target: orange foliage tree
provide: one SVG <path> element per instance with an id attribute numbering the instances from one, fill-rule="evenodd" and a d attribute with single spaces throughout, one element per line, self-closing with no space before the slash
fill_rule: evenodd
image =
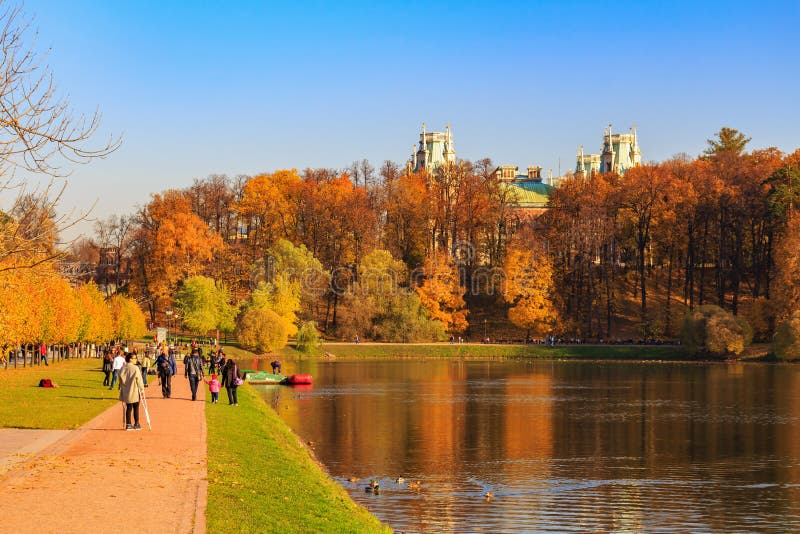
<path id="1" fill-rule="evenodd" d="M 558 321 L 558 312 L 553 300 L 553 271 L 552 264 L 543 246 L 534 241 L 526 240 L 509 246 L 504 267 L 505 279 L 504 295 L 505 301 L 511 305 L 509 312 L 509 320 L 518 327 L 526 329 L 526 337 L 532 336 L 542 337 L 553 331 Z"/>
<path id="2" fill-rule="evenodd" d="M 206 268 L 222 245 L 222 239 L 192 211 L 190 200 L 180 191 L 170 190 L 160 194 L 155 194 L 150 202 L 138 214 L 138 225 L 134 232 L 133 245 L 132 287 L 134 294 L 146 302 L 153 321 L 159 308 L 169 302 L 179 282 L 188 277 L 200 273 Z"/>
<path id="3" fill-rule="evenodd" d="M 442 253 L 438 253 L 426 258 L 421 273 L 424 278 L 416 289 L 423 307 L 428 310 L 431 319 L 437 320 L 443 323 L 447 331 L 454 332 L 462 332 L 468 327 L 467 318 L 468 312 L 463 296 L 467 290 L 461 285 L 459 277 L 459 268 L 449 256 Z"/>

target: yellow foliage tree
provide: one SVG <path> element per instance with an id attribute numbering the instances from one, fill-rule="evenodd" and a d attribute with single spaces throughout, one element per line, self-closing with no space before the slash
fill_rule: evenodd
<path id="1" fill-rule="evenodd" d="M 778 318 L 783 319 L 788 318 L 792 313 L 800 308 L 800 212 L 792 210 L 788 214 L 786 228 L 776 247 L 775 256 L 776 273 L 772 293 L 778 308 Z"/>
<path id="2" fill-rule="evenodd" d="M 272 352 L 285 346 L 288 341 L 288 326 L 285 320 L 272 310 L 260 308 L 246 310 L 239 318 L 236 332 L 239 343 L 247 349 L 262 352 Z"/>
<path id="3" fill-rule="evenodd" d="M 147 331 L 145 315 L 135 301 L 116 293 L 108 302 L 113 328 L 113 337 L 122 340 L 129 340 L 138 338 L 143 336 Z"/>
<path id="4" fill-rule="evenodd" d="M 465 302 L 463 298 L 466 290 L 460 283 L 458 267 L 452 259 L 446 254 L 436 254 L 426 258 L 422 271 L 425 279 L 416 289 L 422 304 L 428 311 L 431 319 L 437 320 L 443 323 L 447 331 L 454 332 L 462 332 L 468 325 L 466 318 L 469 312 L 465 308 Z"/>
<path id="5" fill-rule="evenodd" d="M 94 283 L 89 283 L 78 287 L 75 291 L 75 298 L 79 313 L 77 337 L 78 341 L 93 343 L 105 342 L 111 340 L 114 334 L 112 317 L 103 295 Z"/>
<path id="6" fill-rule="evenodd" d="M 504 266 L 505 281 L 504 298 L 512 306 L 509 310 L 509 318 L 516 326 L 526 329 L 527 335 L 541 337 L 553 331 L 558 321 L 558 313 L 553 301 L 553 268 L 544 248 L 532 242 L 509 247 Z"/>

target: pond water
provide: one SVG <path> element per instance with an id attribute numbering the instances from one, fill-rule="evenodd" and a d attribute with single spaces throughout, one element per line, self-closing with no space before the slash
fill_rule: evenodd
<path id="1" fill-rule="evenodd" d="M 596 362 L 395 360 L 391 361 L 290 362 L 291 372 L 313 373 L 316 384 L 309 389 L 261 386 L 262 393 L 299 436 L 312 444 L 319 459 L 356 500 L 399 532 L 699 532 L 799 532 L 800 520 L 800 366 L 758 364 L 701 364 Z M 372 478 L 380 484 L 379 495 L 364 491 Z M 421 482 L 419 490 L 409 486 L 411 482 Z"/>

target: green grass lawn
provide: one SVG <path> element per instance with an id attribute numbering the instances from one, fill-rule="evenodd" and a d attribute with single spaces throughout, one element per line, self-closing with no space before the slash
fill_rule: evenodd
<path id="1" fill-rule="evenodd" d="M 588 345 L 547 347 L 539 345 L 499 345 L 467 344 L 463 345 L 446 343 L 425 345 L 405 344 L 329 344 L 323 345 L 323 350 L 338 357 L 347 358 L 495 358 L 503 357 L 522 358 L 557 359 L 620 360 L 689 360 L 681 347 L 673 346 L 592 346 Z"/>
<path id="2" fill-rule="evenodd" d="M 207 532 L 391 532 L 366 510 L 353 502 L 343 488 L 334 482 L 311 458 L 296 436 L 250 386 L 239 387 L 239 407 L 228 406 L 224 390 L 220 394 L 220 404 L 206 406 L 208 433 L 208 485 Z"/>
<path id="3" fill-rule="evenodd" d="M 57 429 L 76 429 L 118 401 L 118 390 L 111 391 L 102 385 L 104 376 L 101 370 L 101 359 L 71 359 L 45 366 L 0 370 L 0 427 L 10 428 Z M 38 383 L 41 378 L 49 378 L 60 387 L 52 389 L 39 388 Z"/>

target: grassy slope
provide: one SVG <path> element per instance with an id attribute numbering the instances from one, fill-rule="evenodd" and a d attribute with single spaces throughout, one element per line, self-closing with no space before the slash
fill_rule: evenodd
<path id="1" fill-rule="evenodd" d="M 468 344 L 462 345 L 438 344 L 434 345 L 368 344 L 326 344 L 323 349 L 338 357 L 349 358 L 372 358 L 395 357 L 409 358 L 424 357 L 457 357 L 476 358 L 499 357 L 556 359 L 639 360 L 677 360 L 688 359 L 680 347 L 672 346 L 564 346 L 548 347 L 532 345 L 527 346 L 517 345 L 494 345 Z"/>
<path id="2" fill-rule="evenodd" d="M 97 359 L 78 359 L 64 361 L 52 364 L 48 367 L 34 367 L 0 370 L 0 427 L 48 429 L 72 429 L 78 427 L 117 402 L 118 392 L 102 386 L 103 375 L 100 371 L 101 361 Z M 40 378 L 49 378 L 60 387 L 53 389 L 37 388 Z"/>
<path id="3" fill-rule="evenodd" d="M 248 385 L 239 388 L 239 407 L 229 407 L 223 399 L 218 405 L 206 405 L 208 432 L 208 481 L 207 532 L 390 532 L 375 517 L 352 501 L 343 488 L 334 482 L 310 457 L 307 451 L 288 427 Z"/>

